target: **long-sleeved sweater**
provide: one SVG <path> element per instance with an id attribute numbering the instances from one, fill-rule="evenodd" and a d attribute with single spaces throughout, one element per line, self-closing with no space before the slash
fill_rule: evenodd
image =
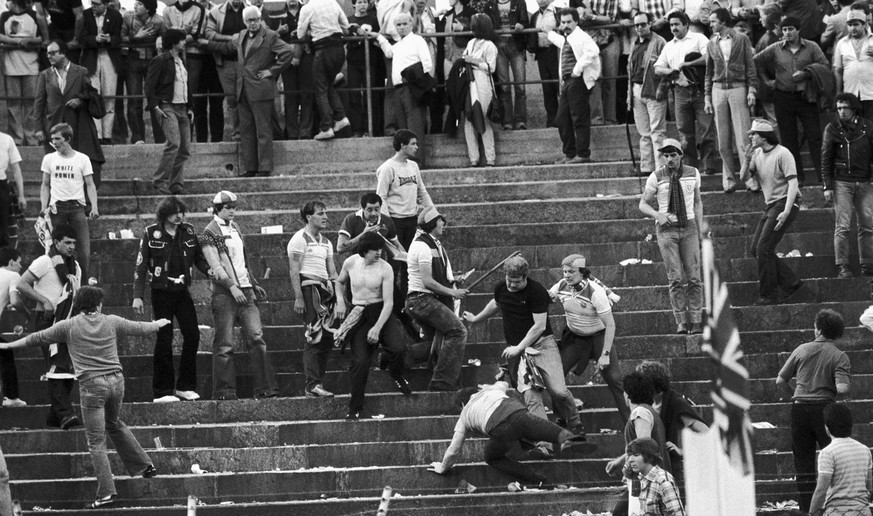
<path id="1" fill-rule="evenodd" d="M 156 322 L 135 322 L 113 315 L 106 315 L 96 312 L 88 314 L 80 314 L 72 318 L 57 323 L 48 329 L 29 335 L 26 339 L 26 345 L 42 344 L 46 345 L 58 342 L 66 342 L 79 381 L 109 373 L 122 371 L 117 349 L 117 336 L 122 335 L 146 335 L 156 332 L 159 327 Z"/>

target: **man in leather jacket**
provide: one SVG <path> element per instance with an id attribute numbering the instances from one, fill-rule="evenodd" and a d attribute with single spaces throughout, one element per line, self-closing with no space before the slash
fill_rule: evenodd
<path id="1" fill-rule="evenodd" d="M 153 366 L 153 389 L 155 402 L 167 402 L 199 399 L 196 389 L 196 357 L 199 345 L 200 336 L 196 311 L 189 289 L 195 267 L 205 274 L 209 270 L 193 226 L 185 222 L 186 206 L 175 197 L 170 196 L 161 201 L 156 212 L 156 223 L 145 228 L 135 268 L 133 309 L 140 314 L 144 313 L 143 301 L 146 282 L 150 285 L 152 304 L 155 319 L 166 318 L 172 322 L 158 331 L 155 344 Z M 172 350 L 173 330 L 172 321 L 175 316 L 183 338 L 183 344 L 178 379 L 174 374 Z"/>

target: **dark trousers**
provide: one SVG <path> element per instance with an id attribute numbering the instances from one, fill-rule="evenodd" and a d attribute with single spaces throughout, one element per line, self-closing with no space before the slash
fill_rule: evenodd
<path id="1" fill-rule="evenodd" d="M 273 114 L 273 104 L 271 100 L 259 101 L 249 101 L 244 93 L 239 97 L 240 143 L 241 162 L 245 172 L 273 172 L 273 128 L 272 124 Z"/>
<path id="2" fill-rule="evenodd" d="M 507 453 L 522 439 L 534 442 L 549 442 L 557 444 L 560 436 L 564 429 L 549 421 L 534 416 L 524 410 L 520 410 L 511 414 L 489 432 L 489 440 L 485 447 L 484 456 L 486 463 L 501 472 L 513 478 L 522 480 L 532 484 L 538 484 L 547 480 L 544 476 L 507 457 Z"/>
<path id="3" fill-rule="evenodd" d="M 568 75 L 561 86 L 561 91 L 557 113 L 556 120 L 563 145 L 563 153 L 568 158 L 579 156 L 585 158 L 590 158 L 590 108 L 589 103 L 590 91 L 587 87 L 582 77 L 575 78 Z"/>
<path id="4" fill-rule="evenodd" d="M 309 53 L 304 53 L 301 58 L 300 64 L 296 67 L 291 66 L 282 72 L 284 93 L 285 123 L 285 138 L 292 140 L 297 139 L 310 139 L 313 135 L 313 80 L 312 73 L 313 55 Z"/>
<path id="5" fill-rule="evenodd" d="M 715 160 L 718 156 L 718 151 L 716 143 L 717 138 L 714 120 L 714 116 L 705 112 L 705 102 L 704 93 L 697 86 L 681 87 L 677 86 L 673 88 L 675 100 L 675 117 L 677 126 L 684 149 L 684 161 L 687 165 L 695 167 L 705 171 L 717 169 Z"/>
<path id="6" fill-rule="evenodd" d="M 334 343 L 333 334 L 322 329 L 320 342 L 304 342 L 303 359 L 305 382 L 305 389 L 308 391 L 323 383 L 323 379 L 326 371 L 328 358 Z M 312 324 L 320 317 L 313 299 L 313 290 L 317 288 L 323 301 L 329 299 L 330 295 L 327 290 L 317 285 L 307 285 L 302 287 L 302 292 L 304 297 L 305 309 L 304 317 L 306 324 Z"/>
<path id="7" fill-rule="evenodd" d="M 186 67 L 188 74 L 188 90 L 192 95 L 202 93 L 201 80 L 205 60 L 207 56 L 200 54 L 188 54 L 186 57 Z M 192 97 L 191 107 L 193 114 L 193 128 L 197 141 L 209 141 L 206 139 L 200 140 L 201 136 L 207 136 L 209 131 L 209 127 L 207 111 L 207 99 L 202 97 Z"/>
<path id="8" fill-rule="evenodd" d="M 15 399 L 19 398 L 19 389 L 17 371 L 15 363 L 13 350 L 0 350 L 0 377 L 2 377 L 2 396 L 11 399 Z"/>
<path id="9" fill-rule="evenodd" d="M 365 91 L 357 92 L 351 91 L 349 95 L 348 115 L 351 123 L 352 131 L 356 134 L 369 132 L 368 121 L 367 99 Z M 364 88 L 366 81 L 366 65 L 362 64 L 358 65 L 347 65 L 348 88 Z M 373 131 L 381 133 L 383 113 L 382 99 L 384 95 L 380 92 L 371 91 L 373 119 L 372 123 Z M 376 78 L 377 71 L 375 65 L 370 65 L 370 87 L 377 87 Z M 371 63 L 375 57 L 371 54 Z"/>
<path id="10" fill-rule="evenodd" d="M 47 385 L 50 401 L 50 408 L 46 418 L 46 425 L 51 426 L 59 426 L 64 418 L 75 415 L 70 397 L 74 384 L 72 379 L 48 379 Z M 59 349 L 57 355 L 51 356 L 48 346 L 42 348 L 46 365 L 50 370 L 54 365 L 58 372 L 71 372 L 72 366 L 68 370 L 63 367 L 65 365 L 69 366 L 69 354 L 65 343 L 58 343 Z M 34 331 L 40 331 L 51 327 L 54 322 L 54 314 L 38 311 L 34 312 L 35 318 Z"/>
<path id="11" fill-rule="evenodd" d="M 212 56 L 204 56 L 203 61 L 203 66 L 200 79 L 200 93 L 207 93 L 211 96 L 193 100 L 195 104 L 199 101 L 204 102 L 204 109 L 208 108 L 208 133 L 205 127 L 199 127 L 195 121 L 196 142 L 223 142 L 224 125 L 223 90 L 214 60 Z"/>
<path id="12" fill-rule="evenodd" d="M 10 238 L 8 227 L 10 222 L 10 194 L 8 180 L 0 180 L 0 247 L 8 246 L 13 244 Z"/>
<path id="13" fill-rule="evenodd" d="M 127 94 L 131 96 L 142 96 L 145 78 L 147 74 L 149 60 L 133 57 L 129 57 L 127 62 L 128 70 L 126 78 L 126 86 Z M 140 141 L 145 141 L 145 132 L 143 102 L 143 98 L 130 98 L 127 103 L 127 118 L 131 134 L 131 144 Z M 157 117 L 152 112 L 150 116 L 154 139 L 154 143 L 164 143 L 165 139 Z"/>
<path id="14" fill-rule="evenodd" d="M 776 118 L 782 143 L 794 156 L 800 185 L 804 185 L 805 179 L 800 152 L 800 144 L 797 126 L 798 121 L 802 124 L 807 145 L 817 178 L 821 181 L 821 164 L 822 130 L 819 115 L 818 104 L 807 102 L 803 92 L 790 93 L 775 89 L 774 96 L 774 106 Z"/>
<path id="15" fill-rule="evenodd" d="M 334 84 L 335 76 L 341 71 L 345 58 L 345 51 L 342 45 L 334 45 L 315 50 L 313 64 L 313 79 L 315 94 L 315 98 L 319 113 L 319 130 L 325 131 L 333 126 L 334 122 L 341 120 L 345 117 L 345 110 Z"/>
<path id="16" fill-rule="evenodd" d="M 547 48 L 538 51 L 536 55 L 537 64 L 541 80 L 559 80 L 558 51 L 557 47 L 551 46 Z M 556 127 L 556 120 L 559 103 L 559 98 L 560 92 L 558 83 L 552 83 L 548 84 L 542 84 L 542 89 L 545 109 L 547 116 L 547 127 Z"/>
<path id="17" fill-rule="evenodd" d="M 367 334 L 377 321 L 383 306 L 383 302 L 366 306 L 362 318 L 351 337 L 352 363 L 350 368 L 351 384 L 351 396 L 349 404 L 349 412 L 359 412 L 363 407 L 365 389 L 371 365 L 372 357 L 379 343 L 372 344 L 367 341 Z M 388 356 L 389 373 L 392 378 L 402 377 L 403 369 L 404 345 L 400 323 L 393 317 L 389 317 L 382 329 L 379 340 Z"/>
<path id="18" fill-rule="evenodd" d="M 786 265 L 784 261 L 776 256 L 776 247 L 791 224 L 797 216 L 799 209 L 795 204 L 785 222 L 779 230 L 775 229 L 778 214 L 782 212 L 785 206 L 785 200 L 773 202 L 766 208 L 760 219 L 751 244 L 751 254 L 757 259 L 760 297 L 770 299 L 777 299 L 779 286 L 783 290 L 796 285 L 799 279 L 792 269 Z"/>
<path id="19" fill-rule="evenodd" d="M 398 129 L 407 129 L 415 133 L 419 146 L 419 152 L 416 158 L 419 164 L 423 164 L 425 152 L 423 146 L 426 130 L 426 106 L 422 104 L 414 97 L 410 88 L 405 86 L 395 88 L 396 114 Z"/>
<path id="20" fill-rule="evenodd" d="M 152 305 L 155 319 L 167 318 L 172 323 L 159 329 L 156 338 L 153 362 L 153 390 L 155 399 L 174 394 L 174 390 L 191 391 L 196 389 L 196 360 L 200 337 L 196 310 L 188 289 L 173 291 L 158 289 L 151 289 Z M 172 349 L 173 333 L 172 319 L 175 317 L 183 338 L 183 345 L 177 381 L 174 374 L 173 353 Z"/>
<path id="21" fill-rule="evenodd" d="M 115 116 L 112 131 L 112 144 L 122 144 L 126 143 L 129 135 L 128 130 L 124 104 L 125 100 L 120 98 L 114 99 L 114 110 Z M 116 95 L 120 96 L 124 96 L 128 64 L 128 60 L 127 56 L 123 56 L 116 68 L 117 77 L 116 88 Z"/>
<path id="22" fill-rule="evenodd" d="M 873 120 L 873 100 L 863 100 L 861 101 L 863 117 L 869 120 Z"/>
<path id="23" fill-rule="evenodd" d="M 558 345 L 563 366 L 563 374 L 565 375 L 575 367 L 575 375 L 582 375 L 592 360 L 597 361 L 602 353 L 605 334 L 604 330 L 589 336 L 581 336 L 574 333 L 567 327 L 565 327 Z M 607 385 L 622 419 L 623 423 L 627 421 L 630 411 L 624 399 L 620 363 L 616 348 L 613 346 L 610 353 L 610 364 L 601 371 L 602 376 Z"/>
<path id="24" fill-rule="evenodd" d="M 821 450 L 832 442 L 825 429 L 823 411 L 830 401 L 812 403 L 793 403 L 791 411 L 791 426 L 792 444 L 800 509 L 804 513 L 809 511 L 813 492 L 816 485 L 816 444 Z"/>

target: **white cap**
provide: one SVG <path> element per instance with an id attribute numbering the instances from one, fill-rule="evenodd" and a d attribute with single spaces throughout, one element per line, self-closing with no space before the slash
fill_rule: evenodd
<path id="1" fill-rule="evenodd" d="M 223 190 L 218 192 L 213 200 L 214 205 L 230 203 L 231 202 L 236 202 L 238 198 L 237 195 L 229 191 Z"/>

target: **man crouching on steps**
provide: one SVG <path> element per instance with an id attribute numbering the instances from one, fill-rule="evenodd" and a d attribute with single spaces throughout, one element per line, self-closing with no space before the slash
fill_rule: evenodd
<path id="1" fill-rule="evenodd" d="M 433 462 L 428 470 L 441 475 L 446 474 L 456 464 L 463 444 L 468 435 L 472 433 L 481 434 L 490 438 L 485 448 L 484 455 L 486 463 L 509 476 L 535 486 L 547 482 L 545 476 L 506 456 L 521 438 L 532 442 L 544 441 L 556 443 L 563 457 L 592 454 L 597 448 L 596 444 L 587 442 L 585 435 L 577 435 L 549 421 L 530 414 L 522 403 L 508 395 L 509 385 L 505 381 L 497 383 L 483 386 L 477 393 L 475 388 L 464 388 L 458 395 L 458 403 L 464 403 L 452 440 L 441 462 Z"/>

